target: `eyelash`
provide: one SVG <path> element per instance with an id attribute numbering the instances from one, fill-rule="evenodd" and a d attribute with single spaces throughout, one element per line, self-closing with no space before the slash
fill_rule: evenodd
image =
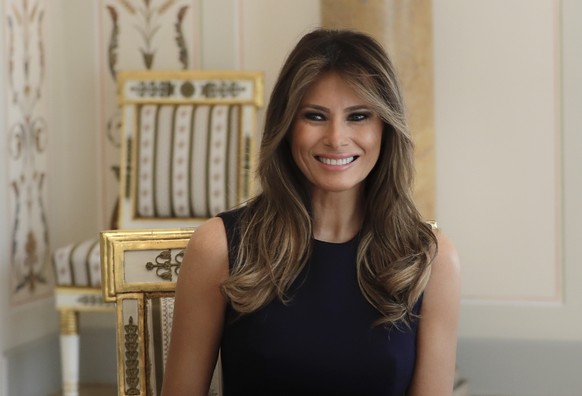
<path id="1" fill-rule="evenodd" d="M 370 118 L 372 114 L 365 112 L 357 112 L 348 115 L 347 120 L 354 122 L 361 122 L 366 120 Z M 325 115 L 315 112 L 306 112 L 303 117 L 311 121 L 326 121 Z"/>
<path id="2" fill-rule="evenodd" d="M 359 113 L 354 113 L 349 115 L 348 118 L 349 121 L 353 121 L 357 122 L 364 121 L 370 118 L 371 116 L 371 114 L 370 113 L 362 112 L 357 112 Z"/>

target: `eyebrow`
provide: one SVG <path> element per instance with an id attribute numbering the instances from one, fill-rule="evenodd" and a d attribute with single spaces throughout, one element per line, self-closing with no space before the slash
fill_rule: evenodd
<path id="1" fill-rule="evenodd" d="M 358 105 L 350 106 L 344 109 L 345 112 L 350 112 L 360 110 L 372 111 L 370 107 L 362 104 L 363 105 Z M 318 110 L 327 113 L 329 113 L 329 109 L 323 106 L 318 105 L 314 104 L 307 104 L 305 105 L 300 107 L 300 109 L 304 109 L 308 108 Z"/>

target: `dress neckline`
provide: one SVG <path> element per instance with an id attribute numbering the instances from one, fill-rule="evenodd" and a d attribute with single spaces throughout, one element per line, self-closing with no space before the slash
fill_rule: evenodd
<path id="1" fill-rule="evenodd" d="M 314 243 L 322 245 L 333 246 L 344 246 L 352 244 L 358 240 L 359 238 L 359 232 L 350 239 L 346 241 L 342 242 L 336 242 L 324 241 L 319 239 L 313 238 L 314 242 Z"/>

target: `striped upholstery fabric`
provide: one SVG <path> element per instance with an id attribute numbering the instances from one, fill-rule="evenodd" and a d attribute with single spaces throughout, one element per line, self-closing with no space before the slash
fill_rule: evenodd
<path id="1" fill-rule="evenodd" d="M 257 113 L 262 104 L 262 74 L 254 72 L 220 72 L 191 70 L 179 72 L 147 71 L 127 71 L 119 74 L 120 105 L 122 110 L 120 183 L 121 188 L 118 223 L 120 229 L 137 229 L 166 227 L 195 226 L 218 213 L 239 205 L 250 197 L 253 187 L 252 173 L 258 139 L 257 128 Z"/>
<path id="2" fill-rule="evenodd" d="M 241 111 L 241 105 L 159 105 L 139 105 L 137 109 L 138 116 L 136 176 L 136 218 L 206 218 L 232 207 L 238 203 L 239 160 Z M 248 163 L 244 167 L 248 170 Z"/>
<path id="3" fill-rule="evenodd" d="M 57 286 L 93 287 L 98 288 L 101 286 L 101 268 L 99 246 L 99 240 L 95 238 L 76 243 L 67 245 L 57 249 L 53 253 L 53 264 Z"/>
<path id="4" fill-rule="evenodd" d="M 146 299 L 146 322 L 150 326 L 147 330 L 147 344 L 148 351 L 146 359 L 149 370 L 149 384 L 151 388 L 147 395 L 160 395 L 164 371 L 169 347 L 173 315 L 174 301 L 174 297 L 167 297 L 151 294 Z M 220 388 L 219 382 L 221 373 L 220 369 L 215 371 L 209 392 L 209 396 L 219 396 Z"/>
<path id="5" fill-rule="evenodd" d="M 154 297 L 146 300 L 147 319 L 146 320 L 150 327 L 147 332 L 151 335 L 148 339 L 148 360 L 150 383 L 153 388 L 151 394 L 158 395 L 161 393 L 161 387 L 169 345 L 172 324 L 174 299 L 171 297 Z"/>

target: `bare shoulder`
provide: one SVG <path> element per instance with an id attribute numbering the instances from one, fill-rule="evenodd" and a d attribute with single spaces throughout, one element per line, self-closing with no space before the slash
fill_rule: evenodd
<path id="1" fill-rule="evenodd" d="M 456 351 L 457 329 L 460 311 L 460 261 L 456 250 L 452 242 L 444 233 L 442 229 L 433 228 L 438 244 L 438 249 L 435 257 L 431 264 L 430 278 L 426 287 L 421 308 L 417 340 L 417 357 L 415 371 L 409 392 L 410 396 L 423 395 L 450 395 L 453 387 L 454 379 Z"/>
<path id="2" fill-rule="evenodd" d="M 202 271 L 206 272 L 209 277 L 213 275 L 222 278 L 228 276 L 228 249 L 226 233 L 222 219 L 216 217 L 208 220 L 199 226 L 192 235 L 187 247 L 185 254 L 184 261 L 188 272 L 188 267 L 196 266 L 197 272 Z"/>
<path id="3" fill-rule="evenodd" d="M 438 242 L 438 250 L 432 264 L 432 274 L 431 278 L 436 277 L 456 278 L 460 277 L 460 261 L 458 253 L 452 241 L 447 236 L 441 228 L 435 228 L 433 232 L 434 232 Z"/>
<path id="4" fill-rule="evenodd" d="M 440 228 L 434 228 L 434 232 L 438 242 L 438 248 L 437 253 L 431 265 L 431 272 L 429 280 L 425 290 L 425 301 L 423 304 L 423 311 L 441 312 L 451 307 L 455 311 L 460 299 L 460 260 L 456 249 L 453 243 Z"/>
<path id="5" fill-rule="evenodd" d="M 196 228 L 189 243 L 189 249 L 192 244 L 193 246 L 199 248 L 211 249 L 217 252 L 227 248 L 226 231 L 222 219 L 218 217 L 213 217 L 206 221 Z"/>

